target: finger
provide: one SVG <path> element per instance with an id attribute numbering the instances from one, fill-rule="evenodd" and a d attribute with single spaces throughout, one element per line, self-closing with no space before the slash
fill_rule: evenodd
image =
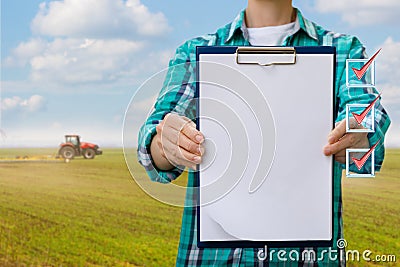
<path id="1" fill-rule="evenodd" d="M 169 113 L 165 117 L 163 121 L 159 124 L 158 124 L 156 128 L 158 133 L 160 133 L 162 137 L 162 139 L 166 139 L 175 144 L 178 144 L 178 139 L 180 134 L 180 130 L 182 126 L 178 126 L 185 122 L 185 121 L 181 120 L 178 115 Z"/>
<path id="2" fill-rule="evenodd" d="M 188 122 L 189 121 L 191 121 L 187 118 L 174 113 L 169 113 L 164 117 L 163 121 L 166 126 L 173 128 L 179 131 L 180 129 L 181 131 L 182 126 Z"/>
<path id="3" fill-rule="evenodd" d="M 198 163 L 199 165 L 202 161 L 202 156 L 204 153 L 204 148 L 200 143 L 199 147 L 200 146 L 201 155 L 193 154 L 186 154 L 186 152 L 184 149 L 180 148 L 183 155 L 187 160 L 186 159 L 187 164 L 185 163 L 184 165 L 189 168 L 196 171 L 197 169 L 198 171 Z M 190 160 L 190 156 L 191 157 L 193 156 L 192 160 Z"/>
<path id="4" fill-rule="evenodd" d="M 164 148 L 163 151 L 166 155 L 169 152 L 173 152 L 173 150 L 177 150 L 179 146 L 180 147 L 181 147 L 192 154 L 199 156 L 203 155 L 202 154 L 202 150 L 200 144 L 198 144 L 189 139 L 187 136 L 180 132 L 172 128 L 168 128 L 168 130 L 163 130 L 160 136 L 161 136 L 160 140 L 161 146 L 161 148 Z M 167 148 L 168 152 L 166 154 L 165 152 L 165 148 Z"/>
<path id="5" fill-rule="evenodd" d="M 193 170 L 196 170 L 197 168 L 197 164 L 187 160 L 179 159 L 181 160 L 175 161 L 177 162 L 173 162 L 169 161 L 173 164 L 172 165 L 178 168 L 181 168 L 182 170 L 182 166 L 185 167 L 189 168 Z"/>
<path id="6" fill-rule="evenodd" d="M 204 141 L 204 137 L 201 132 L 197 130 L 194 123 L 190 121 L 191 122 L 186 122 L 183 126 L 181 130 L 182 133 L 188 137 L 188 138 L 197 143 L 200 144 Z"/>
<path id="7" fill-rule="evenodd" d="M 203 135 L 196 129 L 196 125 L 189 119 L 186 117 L 171 113 L 170 113 L 165 116 L 164 120 L 166 125 L 179 131 L 181 131 L 190 139 L 197 143 L 201 143 L 205 140 L 204 139 Z"/>
<path id="8" fill-rule="evenodd" d="M 162 144 L 166 143 L 170 143 L 176 146 L 182 147 L 183 148 L 189 152 L 200 156 L 204 154 L 204 148 L 201 144 L 194 142 L 190 139 L 184 134 L 172 128 L 169 128 L 168 131 L 164 131 L 159 135 L 161 136 L 160 141 Z"/>
<path id="9" fill-rule="evenodd" d="M 165 123 L 157 125 L 158 128 L 157 128 L 161 138 L 161 143 L 168 142 L 170 142 L 176 145 L 178 144 L 179 131 L 172 127 L 170 127 L 170 124 Z"/>
<path id="10" fill-rule="evenodd" d="M 174 165 L 183 165 L 188 167 L 189 165 L 193 166 L 193 162 L 195 166 L 196 164 L 201 162 L 201 156 L 190 152 L 185 149 L 178 146 L 177 143 L 172 142 L 166 138 L 165 138 L 162 143 L 162 148 L 165 155 L 168 160 L 169 161 Z M 184 136 L 183 133 L 182 136 Z"/>
<path id="11" fill-rule="evenodd" d="M 167 128 L 164 123 L 160 123 L 156 128 L 157 129 L 156 140 L 162 156 L 164 156 L 166 159 L 168 154 L 169 156 L 173 150 L 173 149 L 177 147 L 177 144 L 179 132 L 171 128 Z"/>
<path id="12" fill-rule="evenodd" d="M 185 135 L 186 134 L 180 133 L 178 139 L 178 144 L 180 147 L 193 154 L 200 155 L 202 154 L 201 151 L 200 145 L 199 144 L 194 142 Z"/>
<path id="13" fill-rule="evenodd" d="M 178 150 L 179 154 L 179 158 L 185 161 L 188 161 L 197 164 L 201 163 L 201 156 L 192 153 L 188 151 L 183 148 L 179 147 Z"/>
<path id="14" fill-rule="evenodd" d="M 330 133 L 328 136 L 328 143 L 331 144 L 336 143 L 341 138 L 345 135 L 346 131 L 346 122 L 345 120 L 341 120 Z"/>
<path id="15" fill-rule="evenodd" d="M 357 133 L 349 133 L 342 137 L 339 141 L 338 141 L 333 144 L 332 144 L 325 146 L 324 151 L 324 153 L 330 155 L 335 154 L 350 147 L 353 147 L 357 142 L 360 136 L 357 136 Z"/>
<path id="16" fill-rule="evenodd" d="M 196 166 L 201 163 L 201 157 L 195 154 L 193 154 L 189 152 L 182 148 L 178 147 L 179 148 L 175 149 L 173 153 L 171 153 L 171 159 L 167 159 L 171 162 L 173 162 L 173 165 L 178 166 L 183 166 L 196 170 Z"/>

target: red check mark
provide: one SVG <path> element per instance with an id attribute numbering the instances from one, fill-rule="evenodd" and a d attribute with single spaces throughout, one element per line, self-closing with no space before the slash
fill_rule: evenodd
<path id="1" fill-rule="evenodd" d="M 357 69 L 353 67 L 352 69 L 359 80 L 364 76 L 369 67 L 372 63 L 375 58 L 381 50 L 381 47 L 367 62 L 363 65 L 361 69 Z"/>
<path id="2" fill-rule="evenodd" d="M 380 138 L 377 143 L 371 147 L 367 153 L 359 159 L 352 157 L 352 159 L 355 164 L 360 171 L 361 169 L 364 165 L 370 156 L 371 154 L 380 142 Z"/>
<path id="3" fill-rule="evenodd" d="M 381 92 L 365 109 L 362 113 L 358 114 L 354 112 L 352 112 L 353 116 L 356 120 L 359 126 L 361 123 L 365 118 L 374 105 L 381 95 Z"/>

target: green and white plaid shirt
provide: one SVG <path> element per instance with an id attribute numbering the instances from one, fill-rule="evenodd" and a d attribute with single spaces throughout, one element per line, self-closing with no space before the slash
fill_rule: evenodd
<path id="1" fill-rule="evenodd" d="M 193 101 L 195 89 L 196 57 L 196 46 L 249 46 L 248 33 L 244 19 L 245 11 L 242 11 L 233 22 L 219 29 L 215 33 L 189 40 L 179 47 L 169 64 L 170 68 L 152 114 L 148 117 L 139 134 L 138 157 L 139 161 L 145 168 L 151 179 L 156 182 L 167 183 L 177 178 L 183 172 L 177 168 L 170 171 L 159 171 L 154 167 L 150 152 L 150 145 L 152 138 L 156 132 L 156 126 L 164 117 L 167 113 L 175 112 L 193 119 L 195 118 L 195 106 Z M 335 163 L 334 170 L 334 208 L 333 235 L 334 243 L 332 248 L 286 248 L 287 261 L 279 261 L 275 252 L 274 257 L 268 259 L 264 262 L 259 262 L 257 256 L 258 248 L 214 249 L 198 249 L 197 244 L 196 209 L 195 205 L 196 197 L 194 174 L 189 173 L 185 208 L 183 214 L 179 249 L 176 264 L 178 266 L 343 266 L 345 261 L 341 260 L 337 252 L 337 258 L 320 257 L 323 250 L 337 250 L 336 240 L 343 238 L 342 213 L 341 176 L 344 165 Z M 298 31 L 284 40 L 282 46 L 319 46 L 324 45 L 335 46 L 337 50 L 336 75 L 336 83 L 335 92 L 338 112 L 337 121 L 345 119 L 346 104 L 354 103 L 369 103 L 375 98 L 377 91 L 373 88 L 346 88 L 345 60 L 350 58 L 359 59 L 366 58 L 365 49 L 356 37 L 331 32 L 304 18 L 297 9 L 297 17 L 300 27 Z M 387 114 L 378 101 L 375 107 L 375 133 L 368 133 L 370 144 L 374 144 L 380 139 L 383 144 L 385 134 L 390 124 Z M 384 156 L 384 146 L 380 144 L 375 151 L 375 158 L 376 170 L 380 169 Z M 316 253 L 316 261 L 308 260 L 302 261 L 302 252 L 308 249 L 313 249 Z M 293 249 L 300 255 L 300 261 L 292 261 L 288 258 Z M 270 253 L 279 249 L 269 248 Z"/>

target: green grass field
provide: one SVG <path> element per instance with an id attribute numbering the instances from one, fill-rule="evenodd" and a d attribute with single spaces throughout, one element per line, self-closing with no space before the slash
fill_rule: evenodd
<path id="1" fill-rule="evenodd" d="M 118 149 L 106 149 L 103 155 L 93 160 L 75 159 L 69 163 L 57 162 L 24 162 L 0 163 L 0 266 L 174 266 L 178 243 L 182 209 L 163 204 L 146 195 L 136 184 L 131 177 L 125 163 L 122 151 Z M 344 179 L 344 205 L 345 237 L 349 245 L 348 249 L 371 250 L 374 254 L 395 254 L 400 265 L 400 193 L 400 150 L 388 150 L 383 170 L 375 179 Z M 0 149 L 0 157 L 13 157 L 21 155 L 54 154 L 54 149 Z M 145 175 L 143 169 L 137 164 L 137 175 Z M 350 266 L 366 266 L 365 262 L 348 264 Z M 377 266 L 395 266 L 395 263 L 381 263 Z"/>

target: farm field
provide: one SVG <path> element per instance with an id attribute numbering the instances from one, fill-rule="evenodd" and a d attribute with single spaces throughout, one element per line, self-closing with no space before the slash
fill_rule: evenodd
<path id="1" fill-rule="evenodd" d="M 61 161 L 52 161 L 42 162 L 17 160 L 13 162 L 0 163 L 0 266 L 174 266 L 179 237 L 182 209 L 160 203 L 143 192 L 130 176 L 121 149 L 104 149 L 104 154 L 92 160 L 77 158 L 68 163 Z M 400 150 L 388 149 L 383 171 L 374 179 L 344 179 L 344 217 L 345 237 L 348 243 L 348 249 L 368 250 L 372 251 L 371 258 L 375 255 L 395 255 L 400 266 Z M 16 156 L 55 155 L 57 149 L 0 149 L 0 158 L 15 158 Z M 368 263 L 363 262 L 349 262 L 347 266 L 396 266 L 396 263 Z M 144 171 L 137 163 L 135 174 L 145 177 Z M 181 177 L 179 183 L 183 184 L 186 177 Z"/>

